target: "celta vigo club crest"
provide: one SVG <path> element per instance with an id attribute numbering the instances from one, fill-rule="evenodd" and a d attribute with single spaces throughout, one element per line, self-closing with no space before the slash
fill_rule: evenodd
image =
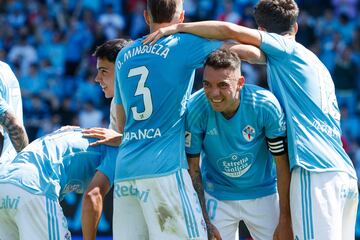
<path id="1" fill-rule="evenodd" d="M 255 135 L 255 130 L 252 126 L 248 125 L 242 130 L 243 137 L 244 137 L 246 141 L 250 142 L 254 139 Z"/>

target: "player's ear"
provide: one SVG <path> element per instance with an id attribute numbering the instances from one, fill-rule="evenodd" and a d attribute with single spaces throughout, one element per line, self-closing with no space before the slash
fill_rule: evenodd
<path id="1" fill-rule="evenodd" d="M 295 24 L 292 26 L 293 30 L 293 34 L 295 35 L 298 31 L 298 25 L 296 21 Z"/>
<path id="2" fill-rule="evenodd" d="M 148 11 L 146 10 L 144 10 L 144 15 L 143 13 L 145 21 L 147 24 L 148 25 L 150 25 L 150 16 Z"/>
<path id="3" fill-rule="evenodd" d="M 183 23 L 185 18 L 185 11 L 183 10 L 180 14 L 179 16 L 178 23 Z"/>
<path id="4" fill-rule="evenodd" d="M 237 85 L 239 91 L 240 89 L 241 91 L 242 86 L 243 87 L 245 80 L 244 76 L 241 76 L 238 80 L 238 87 Z"/>
<path id="5" fill-rule="evenodd" d="M 263 27 L 258 26 L 258 30 L 263 31 L 267 32 L 265 31 L 267 30 Z"/>

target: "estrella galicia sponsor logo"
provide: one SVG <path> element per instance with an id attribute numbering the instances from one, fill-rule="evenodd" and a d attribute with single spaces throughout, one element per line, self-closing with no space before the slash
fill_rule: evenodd
<path id="1" fill-rule="evenodd" d="M 7 196 L 2 198 L 1 200 L 0 209 L 17 209 L 20 199 L 20 196 L 13 198 L 11 198 L 11 197 L 7 195 Z"/>
<path id="2" fill-rule="evenodd" d="M 244 174 L 249 170 L 252 165 L 254 161 L 253 155 L 249 153 L 248 154 L 240 155 L 239 155 L 235 153 L 223 158 L 218 160 L 217 163 L 218 167 L 224 175 L 228 176 L 233 178 L 242 176 Z"/>
<path id="3" fill-rule="evenodd" d="M 335 137 L 339 138 L 341 137 L 341 133 L 334 127 L 332 127 L 325 123 L 323 123 L 317 120 L 314 120 L 314 122 L 312 124 L 317 130 L 322 132 L 322 133 L 326 134 L 331 137 Z"/>
<path id="4" fill-rule="evenodd" d="M 115 186 L 114 192 L 115 198 L 119 198 L 123 197 L 132 196 L 138 198 L 140 201 L 147 202 L 150 191 L 149 189 L 142 191 L 138 190 L 135 186 L 131 185 L 130 186 L 122 185 L 119 183 L 118 182 Z"/>
<path id="5" fill-rule="evenodd" d="M 244 138 L 246 141 L 251 142 L 254 138 L 256 133 L 254 128 L 250 125 L 248 125 L 242 130 L 242 134 Z"/>

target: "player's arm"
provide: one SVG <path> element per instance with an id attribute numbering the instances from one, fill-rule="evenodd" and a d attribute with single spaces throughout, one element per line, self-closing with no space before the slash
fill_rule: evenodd
<path id="1" fill-rule="evenodd" d="M 267 139 L 268 143 L 269 149 L 275 159 L 276 163 L 277 180 L 277 184 L 279 197 L 279 205 L 280 211 L 279 222 L 274 233 L 274 240 L 280 240 L 293 239 L 292 224 L 291 220 L 290 207 L 290 184 L 291 176 L 289 164 L 288 155 L 286 149 L 285 137 L 279 137 L 277 138 Z"/>
<path id="2" fill-rule="evenodd" d="M 123 133 L 125 125 L 126 117 L 124 108 L 122 104 L 116 104 L 116 126 L 117 130 L 119 133 Z"/>
<path id="3" fill-rule="evenodd" d="M 232 40 L 236 41 L 240 43 L 252 45 L 260 48 L 261 42 L 261 36 L 258 30 L 249 28 L 242 26 L 237 25 L 232 23 L 220 21 L 200 21 L 202 22 L 182 23 L 176 24 L 166 27 L 160 29 L 148 35 L 144 42 L 145 44 L 149 43 L 153 44 L 159 39 L 164 36 L 166 36 L 180 32 L 188 33 L 200 36 L 206 38 L 222 40 Z"/>
<path id="4" fill-rule="evenodd" d="M 28 145 L 29 142 L 28 137 L 25 130 L 12 112 L 12 111 L 8 109 L 7 111 L 6 111 L 2 114 L 0 114 L 0 125 L 2 125 L 4 129 L 8 132 L 10 139 L 16 151 L 19 152 Z"/>
<path id="5" fill-rule="evenodd" d="M 95 146 L 100 144 L 104 144 L 106 145 L 115 147 L 120 145 L 121 144 L 123 129 L 124 131 L 125 119 L 125 112 L 122 104 L 117 104 L 116 107 L 116 131 L 112 129 L 102 128 L 94 128 L 84 129 L 82 132 L 84 137 L 85 137 L 100 139 L 90 144 L 90 146 Z"/>
<path id="6" fill-rule="evenodd" d="M 82 217 L 81 217 L 83 237 L 85 240 L 89 240 L 96 239 L 96 234 L 99 221 L 102 213 L 103 205 L 103 201 L 105 196 L 110 188 L 110 184 L 108 178 L 104 174 L 99 171 L 97 171 L 90 184 L 83 196 L 82 209 Z"/>
<path id="7" fill-rule="evenodd" d="M 232 23 L 220 21 L 200 21 L 202 22 L 182 23 L 176 24 L 162 28 L 148 35 L 144 42 L 145 44 L 149 43 L 153 44 L 162 37 L 174 34 L 179 32 L 183 32 L 192 34 L 200 36 L 206 38 L 222 40 L 233 40 L 238 42 L 255 46 L 260 48 L 261 40 L 261 36 L 258 30 L 249 28 L 242 26 L 237 25 Z"/>
<path id="8" fill-rule="evenodd" d="M 252 64 L 266 64 L 266 57 L 265 55 L 259 48 L 252 45 L 240 44 L 231 44 L 227 43 L 222 46 L 223 49 L 227 49 L 237 54 L 240 58 L 242 60 Z"/>
<path id="9" fill-rule="evenodd" d="M 263 52 L 259 48 L 261 41 L 261 36 L 258 30 L 253 29 L 249 28 L 226 22 L 218 21 L 202 21 L 204 22 L 183 23 L 172 25 L 167 27 L 161 28 L 148 36 L 144 41 L 144 43 L 155 43 L 159 38 L 179 32 L 184 32 L 194 34 L 206 38 L 222 40 L 232 40 L 242 44 L 236 44 L 222 46 L 229 49 L 237 53 L 241 59 L 251 63 L 265 64 L 266 58 Z"/>
<path id="10" fill-rule="evenodd" d="M 100 144 L 104 144 L 115 147 L 120 146 L 122 134 L 111 129 L 103 128 L 90 128 L 88 129 L 84 129 L 83 128 L 82 133 L 84 137 L 99 139 L 98 140 L 90 144 L 90 146 L 95 146 Z"/>
<path id="11" fill-rule="evenodd" d="M 214 225 L 212 225 L 207 213 L 206 208 L 205 200 L 204 191 L 201 172 L 200 167 L 200 156 L 198 155 L 193 155 L 187 154 L 187 158 L 189 165 L 189 172 L 194 188 L 197 193 L 202 211 L 203 216 L 206 223 L 208 234 L 208 239 L 215 239 L 219 240 L 222 238 L 221 237 L 218 231 Z"/>

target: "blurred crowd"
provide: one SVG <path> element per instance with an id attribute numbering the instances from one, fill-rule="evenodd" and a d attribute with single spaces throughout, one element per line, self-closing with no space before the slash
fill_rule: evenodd
<path id="1" fill-rule="evenodd" d="M 147 33 L 148 30 L 143 18 L 143 11 L 146 5 L 145 0 L 4 0 L 0 0 L 0 60 L 8 62 L 18 78 L 22 90 L 25 126 L 31 141 L 63 125 L 78 125 L 82 127 L 107 126 L 109 119 L 109 99 L 105 99 L 100 87 L 95 83 L 96 61 L 92 54 L 96 47 L 108 39 L 119 38 L 128 38 L 135 39 Z M 360 17 L 360 4 L 358 0 L 297 0 L 300 8 L 298 41 L 313 51 L 323 62 L 330 71 L 334 79 L 339 106 L 341 110 L 344 147 L 354 162 L 360 177 Z M 187 21 L 193 21 L 215 19 L 227 21 L 256 28 L 252 15 L 253 7 L 257 0 L 184 0 Z M 242 70 L 247 82 L 267 87 L 265 67 L 243 64 Z M 201 87 L 201 69 L 197 75 L 196 88 Z"/>

